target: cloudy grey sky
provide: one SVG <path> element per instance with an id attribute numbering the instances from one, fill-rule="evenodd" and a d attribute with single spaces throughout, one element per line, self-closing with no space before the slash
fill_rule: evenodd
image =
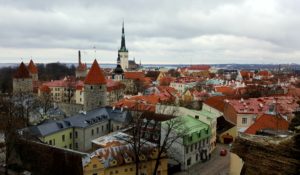
<path id="1" fill-rule="evenodd" d="M 122 20 L 125 19 L 126 44 L 129 51 L 129 57 L 145 63 L 185 63 L 190 64 L 205 63 L 300 63 L 300 0 L 146 0 L 42 0 L 0 0 L 0 63 L 27 61 L 32 57 L 35 62 L 77 62 L 77 50 L 82 50 L 83 61 L 90 63 L 95 56 L 101 63 L 114 63 L 117 56 L 117 51 L 120 46 Z M 94 45 L 96 49 L 96 54 L 93 50 Z"/>

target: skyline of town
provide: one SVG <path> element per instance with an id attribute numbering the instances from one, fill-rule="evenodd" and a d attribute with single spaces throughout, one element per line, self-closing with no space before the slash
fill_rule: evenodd
<path id="1" fill-rule="evenodd" d="M 130 59 L 136 58 L 137 62 L 141 61 L 145 64 L 174 64 L 179 63 L 196 64 L 238 63 L 247 64 L 260 63 L 265 64 L 300 63 L 299 41 L 296 36 L 300 25 L 299 12 L 296 8 L 299 2 L 295 1 L 251 1 L 247 0 L 226 2 L 222 1 L 195 1 L 188 3 L 180 2 L 172 3 L 172 7 L 169 7 L 170 1 L 158 2 L 154 1 L 148 2 L 131 1 L 132 6 L 124 2 L 107 2 L 101 1 L 95 2 L 78 0 L 71 4 L 67 1 L 54 1 L 43 3 L 32 1 L 23 2 L 19 1 L 9 2 L 3 2 L 0 7 L 1 11 L 0 15 L 2 20 L 0 25 L 2 29 L 0 47 L 0 63 L 15 62 L 32 58 L 38 63 L 63 61 L 68 63 L 73 62 L 77 55 L 77 50 L 81 50 L 84 62 L 91 63 L 95 57 L 102 63 L 114 63 L 117 56 L 114 51 L 119 48 L 122 21 L 125 20 L 125 30 Z"/>

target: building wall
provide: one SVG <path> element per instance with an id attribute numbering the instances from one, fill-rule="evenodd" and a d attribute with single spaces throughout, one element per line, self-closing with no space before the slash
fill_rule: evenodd
<path id="1" fill-rule="evenodd" d="M 240 129 L 244 130 L 246 129 L 254 123 L 257 115 L 255 114 L 237 114 L 237 122 L 236 127 L 237 125 L 237 131 L 241 130 Z M 243 117 L 245 121 L 246 119 L 246 123 L 243 123 Z"/>
<path id="2" fill-rule="evenodd" d="M 108 126 L 109 122 L 108 120 L 104 120 L 103 122 L 99 123 L 97 123 L 88 127 L 83 130 L 84 134 L 84 149 L 85 151 L 93 149 L 92 148 L 92 143 L 91 141 L 97 138 L 105 135 L 109 133 L 110 126 L 109 125 Z M 102 129 L 102 125 L 103 127 L 103 132 Z M 97 129 L 98 127 L 98 131 L 97 133 Z"/>
<path id="3" fill-rule="evenodd" d="M 106 85 L 84 85 L 84 110 L 88 111 L 95 108 L 105 106 L 107 105 L 107 90 Z"/>
<path id="4" fill-rule="evenodd" d="M 233 106 L 228 103 L 225 103 L 224 108 L 224 115 L 225 119 L 230 121 L 231 123 L 236 124 L 237 124 L 237 113 L 234 108 Z"/>
<path id="5" fill-rule="evenodd" d="M 84 104 L 84 91 L 82 90 L 76 90 L 75 94 L 75 98 L 76 104 Z"/>
<path id="6" fill-rule="evenodd" d="M 76 70 L 75 74 L 76 78 L 85 78 L 88 72 L 88 70 L 82 71 Z"/>
<path id="7" fill-rule="evenodd" d="M 22 79 L 13 78 L 13 93 L 24 92 L 33 92 L 33 85 L 32 78 L 28 78 Z"/>
<path id="8" fill-rule="evenodd" d="M 112 79 L 116 81 L 120 81 L 124 79 L 124 74 L 113 74 L 112 77 Z"/>
<path id="9" fill-rule="evenodd" d="M 59 148 L 66 148 L 73 149 L 73 130 L 72 128 L 68 128 L 52 134 L 41 138 L 44 142 L 50 145 L 52 145 Z M 63 141 L 63 137 L 64 135 L 64 139 Z"/>
<path id="10" fill-rule="evenodd" d="M 87 165 L 83 167 L 84 169 L 84 175 L 96 175 L 94 174 L 101 175 L 110 175 L 114 174 L 123 175 L 134 175 L 136 174 L 135 169 L 135 164 L 134 162 L 122 165 L 111 167 L 105 168 L 102 163 L 101 163 L 97 157 L 93 157 L 89 163 Z M 153 172 L 155 165 L 155 160 L 148 160 L 148 161 L 140 163 L 140 173 L 144 173 L 145 175 L 149 175 L 153 174 Z M 159 160 L 162 162 L 161 163 L 158 168 L 158 172 L 160 172 L 160 175 L 167 175 L 168 173 L 168 162 L 166 158 Z"/>
<path id="11" fill-rule="evenodd" d="M 111 105 L 116 102 L 120 100 L 121 99 L 123 99 L 124 95 L 124 89 L 122 88 L 118 88 L 120 89 L 115 89 L 108 92 L 107 93 L 107 104 L 110 105 Z"/>
<path id="12" fill-rule="evenodd" d="M 235 126 L 229 129 L 230 130 L 225 131 L 218 136 L 218 141 L 219 139 L 220 143 L 224 143 L 224 140 L 223 136 L 228 134 L 229 135 L 233 137 L 233 142 L 237 136 L 237 127 Z"/>
<path id="13" fill-rule="evenodd" d="M 126 71 L 127 68 L 128 70 L 128 52 L 119 52 L 120 56 L 120 64 L 123 70 Z"/>
<path id="14" fill-rule="evenodd" d="M 35 74 L 31 74 L 30 72 L 31 78 L 32 76 L 32 81 L 38 81 L 38 74 L 37 73 Z"/>

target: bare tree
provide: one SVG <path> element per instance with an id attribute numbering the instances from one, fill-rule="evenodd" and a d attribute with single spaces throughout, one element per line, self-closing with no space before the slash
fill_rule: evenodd
<path id="1" fill-rule="evenodd" d="M 185 128 L 184 121 L 179 117 L 175 117 L 174 115 L 178 109 L 175 106 L 167 115 L 151 113 L 152 112 L 144 112 L 138 109 L 142 105 L 136 104 L 136 108 L 133 114 L 133 118 L 131 122 L 129 131 L 127 133 L 131 135 L 130 139 L 126 140 L 132 147 L 135 156 L 136 170 L 136 174 L 138 174 L 140 161 L 139 156 L 144 148 L 145 149 L 146 144 L 148 141 L 153 142 L 157 151 L 157 156 L 155 159 L 155 167 L 153 171 L 153 175 L 156 175 L 160 164 L 160 160 L 166 157 L 166 154 L 171 147 L 173 143 L 175 143 L 179 139 L 184 137 L 188 133 L 188 128 Z M 157 139 L 153 139 L 153 137 L 157 137 Z"/>
<path id="2" fill-rule="evenodd" d="M 182 138 L 187 134 L 189 129 L 185 127 L 185 124 L 181 117 L 175 117 L 166 121 L 162 122 L 161 127 L 161 131 L 160 140 L 161 141 L 156 144 L 157 146 L 158 154 L 156 158 L 155 167 L 153 173 L 153 175 L 156 175 L 156 173 L 158 169 L 160 161 L 163 157 L 164 153 L 167 153 L 171 148 L 171 146 L 181 138 Z M 170 157 L 172 156 L 171 154 Z"/>
<path id="3" fill-rule="evenodd" d="M 1 124 L 0 131 L 4 133 L 5 147 L 5 165 L 6 163 L 5 170 L 5 174 L 8 174 L 8 166 L 10 163 L 11 159 L 13 159 L 12 153 L 14 149 L 15 144 L 17 140 L 18 136 L 17 130 L 24 127 L 27 123 L 26 118 L 22 117 L 26 115 L 26 111 L 24 107 L 20 109 L 20 105 L 14 100 L 13 101 L 11 96 L 1 96 L 0 99 L 0 112 Z M 20 113 L 23 112 L 22 114 Z"/>
<path id="4" fill-rule="evenodd" d="M 47 92 L 41 92 L 41 94 L 35 99 L 34 104 L 34 108 L 35 108 L 37 113 L 39 113 L 40 117 L 43 117 L 52 107 L 53 109 L 53 101 L 51 93 Z"/>

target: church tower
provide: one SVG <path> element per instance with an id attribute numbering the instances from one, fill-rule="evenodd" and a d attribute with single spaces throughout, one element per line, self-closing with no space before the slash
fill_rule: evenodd
<path id="1" fill-rule="evenodd" d="M 84 81 L 84 110 L 87 111 L 94 109 L 98 107 L 106 106 L 107 100 L 107 91 L 106 80 L 104 74 L 99 65 L 96 59 L 95 59 Z"/>
<path id="2" fill-rule="evenodd" d="M 78 54 L 78 65 L 76 69 L 75 75 L 77 76 L 75 77 L 81 79 L 86 77 L 87 73 L 87 65 L 81 62 L 81 53 L 79 49 Z"/>
<path id="3" fill-rule="evenodd" d="M 117 65 L 113 72 L 112 77 L 112 79 L 116 81 L 120 81 L 124 79 L 124 72 L 120 64 L 121 63 L 120 59 L 120 55 L 118 53 L 117 64 Z"/>
<path id="4" fill-rule="evenodd" d="M 126 47 L 125 38 L 124 26 L 124 22 L 123 21 L 122 28 L 122 33 L 121 42 L 121 46 L 118 52 L 118 53 L 120 56 L 120 64 L 123 70 L 129 69 L 128 68 L 128 51 Z"/>

